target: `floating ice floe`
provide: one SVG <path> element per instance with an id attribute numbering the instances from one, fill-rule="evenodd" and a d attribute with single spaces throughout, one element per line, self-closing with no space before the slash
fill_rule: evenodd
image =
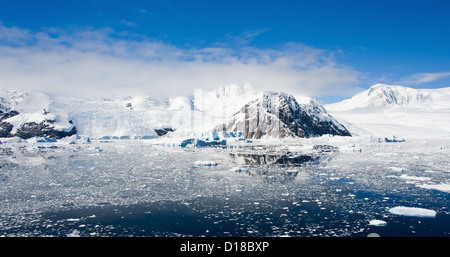
<path id="1" fill-rule="evenodd" d="M 195 164 L 195 166 L 217 166 L 218 164 L 217 162 L 213 161 L 197 161 L 193 164 Z"/>
<path id="2" fill-rule="evenodd" d="M 65 220 L 68 220 L 66 221 L 73 222 L 78 222 L 81 220 L 78 218 L 70 218 Z"/>
<path id="3" fill-rule="evenodd" d="M 389 209 L 390 214 L 398 215 L 416 217 L 424 217 L 433 218 L 437 215 L 436 211 L 428 209 L 414 207 L 410 207 L 399 206 Z"/>
<path id="4" fill-rule="evenodd" d="M 450 193 L 450 184 L 438 184 L 430 185 L 427 184 L 423 185 L 417 185 L 418 187 L 427 189 L 431 189 L 440 191 Z"/>
<path id="5" fill-rule="evenodd" d="M 76 229 L 74 229 L 71 233 L 67 234 L 67 237 L 80 237 L 80 231 Z"/>
<path id="6" fill-rule="evenodd" d="M 403 168 L 399 167 L 390 167 L 388 168 L 392 171 L 398 172 L 402 172 L 405 170 Z"/>
<path id="7" fill-rule="evenodd" d="M 370 226 L 386 226 L 387 224 L 387 222 L 382 220 L 372 219 L 374 220 L 370 220 L 369 223 Z"/>
<path id="8" fill-rule="evenodd" d="M 427 181 L 432 179 L 429 177 L 422 177 L 414 176 L 410 176 L 406 174 L 403 174 L 398 178 L 408 180 L 423 181 Z"/>

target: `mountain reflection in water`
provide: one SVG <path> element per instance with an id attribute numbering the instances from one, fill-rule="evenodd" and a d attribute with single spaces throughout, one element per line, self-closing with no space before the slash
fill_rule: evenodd
<path id="1" fill-rule="evenodd" d="M 252 166 L 264 166 L 268 165 L 285 166 L 300 166 L 304 164 L 311 163 L 315 163 L 319 161 L 322 157 L 328 156 L 333 152 L 337 151 L 337 148 L 331 146 L 325 145 L 315 145 L 310 153 L 296 153 L 285 150 L 283 151 L 262 147 L 251 147 L 244 150 L 243 151 L 233 152 L 229 154 L 230 160 L 239 165 Z"/>
<path id="2" fill-rule="evenodd" d="M 230 153 L 230 157 L 234 163 L 239 165 L 254 166 L 261 166 L 274 164 L 284 166 L 299 166 L 305 163 L 313 161 L 318 158 L 311 155 L 302 155 L 294 156 L 290 154 L 272 154 L 268 153 L 264 154 L 252 153 Z"/>

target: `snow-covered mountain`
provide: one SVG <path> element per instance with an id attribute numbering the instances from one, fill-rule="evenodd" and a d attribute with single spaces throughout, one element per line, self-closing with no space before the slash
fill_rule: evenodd
<path id="1" fill-rule="evenodd" d="M 258 92 L 254 90 L 251 86 L 247 84 L 243 85 L 234 84 L 230 84 L 221 87 L 216 90 L 208 91 L 205 92 L 201 90 L 194 92 L 194 96 L 193 100 L 195 108 L 202 111 L 214 116 L 221 117 L 228 117 L 237 112 L 242 106 L 255 99 L 262 95 L 262 92 Z"/>
<path id="2" fill-rule="evenodd" d="M 326 108 L 330 113 L 347 127 L 353 135 L 371 135 L 383 137 L 396 135 L 404 137 L 418 137 L 441 136 L 450 135 L 450 88 L 430 89 L 416 89 L 400 86 L 393 86 L 381 84 L 377 84 L 362 92 L 357 94 L 351 98 L 338 103 L 325 105 Z"/>
<path id="3" fill-rule="evenodd" d="M 42 136 L 59 138 L 76 134 L 82 136 L 97 138 L 106 137 L 126 138 L 140 137 L 155 138 L 170 132 L 182 136 L 213 131 L 242 131 L 247 138 L 311 137 L 325 134 L 342 135 L 370 135 L 380 137 L 391 137 L 395 135 L 405 138 L 409 137 L 444 136 L 450 134 L 450 88 L 432 89 L 415 89 L 406 87 L 377 84 L 351 98 L 338 103 L 322 106 L 314 99 L 307 97 L 295 98 L 291 95 L 279 92 L 260 92 L 247 85 L 227 85 L 212 91 L 196 90 L 192 96 L 181 96 L 173 98 L 162 98 L 141 96 L 108 98 L 72 99 L 54 97 L 38 92 L 27 92 L 11 90 L 0 90 L 0 137 L 8 137 L 17 136 L 23 138 Z"/>
<path id="4" fill-rule="evenodd" d="M 215 131 L 231 131 L 235 132 L 239 131 L 244 132 L 245 137 L 254 139 L 267 138 L 302 137 L 313 137 L 328 134 L 344 136 L 351 136 L 346 128 L 330 116 L 323 107 L 314 102 L 307 104 L 299 105 L 293 96 L 280 92 L 265 92 L 262 96 L 246 104 L 235 114 L 230 117 L 226 122 L 215 127 Z"/>
<path id="5" fill-rule="evenodd" d="M 17 136 L 23 138 L 30 138 L 36 136 L 58 138 L 74 135 L 77 131 L 72 121 L 68 118 L 67 114 L 64 110 L 65 106 L 60 104 L 47 95 L 39 92 L 28 92 L 8 90 L 0 90 L 0 137 L 8 137 Z"/>
<path id="6" fill-rule="evenodd" d="M 151 138 L 161 136 L 174 131 L 182 136 L 191 133 L 201 133 L 213 131 L 220 124 L 225 124 L 227 130 L 236 132 L 243 125 L 242 132 L 246 131 L 245 136 L 249 138 L 280 138 L 288 136 L 308 137 L 326 134 L 341 135 L 350 135 L 346 129 L 329 115 L 323 107 L 316 101 L 310 98 L 302 98 L 303 104 L 298 104 L 294 97 L 283 93 L 265 92 L 254 91 L 249 85 L 226 85 L 216 90 L 206 92 L 197 89 L 191 97 L 160 98 L 140 96 L 134 97 L 101 98 L 85 99 L 71 99 L 52 97 L 43 93 L 5 90 L 0 91 L 0 137 L 10 137 L 15 136 L 26 138 L 41 136 L 59 138 L 76 134 L 82 136 L 97 138 L 107 137 L 122 138 L 144 137 Z M 242 115 L 235 124 L 230 123 L 230 119 L 234 121 Z M 250 126 L 245 127 L 248 122 Z"/>
<path id="7" fill-rule="evenodd" d="M 428 102 L 433 100 L 433 96 L 429 90 L 421 89 L 415 89 L 407 87 L 395 85 L 377 84 L 364 91 L 357 94 L 351 98 L 335 104 L 327 105 L 328 108 L 332 108 L 334 110 L 346 110 L 381 106 L 385 107 L 392 106 L 390 107 L 401 106 L 416 106 L 425 104 Z"/>

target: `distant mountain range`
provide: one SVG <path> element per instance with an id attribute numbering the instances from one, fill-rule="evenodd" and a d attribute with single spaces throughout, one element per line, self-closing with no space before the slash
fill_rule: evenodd
<path id="1" fill-rule="evenodd" d="M 195 92 L 193 97 L 160 98 L 140 97 L 126 97 L 110 99 L 101 98 L 91 99 L 75 99 L 53 98 L 43 93 L 37 92 L 26 92 L 7 90 L 0 90 L 0 137 L 10 137 L 17 136 L 22 138 L 41 137 L 60 138 L 76 134 L 96 138 L 108 137 L 119 138 L 144 137 L 149 138 L 163 136 L 168 133 L 185 133 L 206 132 L 225 128 L 231 132 L 244 132 L 244 137 L 253 139 L 266 138 L 303 137 L 312 137 L 327 134 L 351 136 L 344 126 L 333 119 L 317 101 L 312 100 L 308 103 L 299 104 L 293 96 L 280 92 L 256 92 L 248 86 L 229 85 L 210 92 Z"/>
<path id="2" fill-rule="evenodd" d="M 40 137 L 60 138 L 75 135 L 97 138 L 154 138 L 164 136 L 168 133 L 182 135 L 214 131 L 242 132 L 247 139 L 298 137 L 315 137 L 328 134 L 339 136 L 364 135 L 386 135 L 401 134 L 422 135 L 426 133 L 448 133 L 450 126 L 450 88 L 434 89 L 415 89 L 406 87 L 377 84 L 351 98 L 338 103 L 322 106 L 317 100 L 307 97 L 297 99 L 291 95 L 281 92 L 257 92 L 247 85 L 228 85 L 210 92 L 196 91 L 191 97 L 160 98 L 140 96 L 134 97 L 79 99 L 70 99 L 54 97 L 38 92 L 26 92 L 10 90 L 0 90 L 0 137 L 11 137 L 15 136 L 23 138 Z"/>

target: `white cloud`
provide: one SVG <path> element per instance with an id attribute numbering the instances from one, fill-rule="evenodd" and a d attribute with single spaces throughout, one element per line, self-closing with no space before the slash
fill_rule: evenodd
<path id="1" fill-rule="evenodd" d="M 287 44 L 277 49 L 261 49 L 245 46 L 231 48 L 224 46 L 187 49 L 179 48 L 159 41 L 142 38 L 133 40 L 121 38 L 110 29 L 97 30 L 87 29 L 69 32 L 54 29 L 44 32 L 34 33 L 24 29 L 4 27 L 0 22 L 0 75 L 0 87 L 5 88 L 42 91 L 58 95 L 107 96 L 118 94 L 133 95 L 139 94 L 152 95 L 190 95 L 196 87 L 208 90 L 230 83 L 250 84 L 254 87 L 266 90 L 279 90 L 295 94 L 305 94 L 315 96 L 342 95 L 351 90 L 358 81 L 360 73 L 349 67 L 340 66 L 336 64 L 332 53 L 300 44 Z"/>
<path id="2" fill-rule="evenodd" d="M 11 45 L 15 45 L 22 44 L 27 41 L 25 40 L 31 37 L 29 30 L 17 28 L 18 27 L 8 27 L 4 26 L 0 21 L 0 42 L 1 44 L 5 43 Z"/>
<path id="3" fill-rule="evenodd" d="M 235 45 L 245 45 L 252 41 L 253 39 L 254 38 L 268 31 L 268 29 L 267 28 L 263 28 L 261 29 L 244 31 L 244 32 L 237 35 L 227 34 L 224 39 L 224 41 Z M 224 45 L 224 43 L 215 43 L 218 45 Z"/>
<path id="4" fill-rule="evenodd" d="M 450 72 L 437 72 L 433 73 L 416 73 L 402 80 L 400 83 L 417 85 L 431 82 L 450 77 Z"/>

